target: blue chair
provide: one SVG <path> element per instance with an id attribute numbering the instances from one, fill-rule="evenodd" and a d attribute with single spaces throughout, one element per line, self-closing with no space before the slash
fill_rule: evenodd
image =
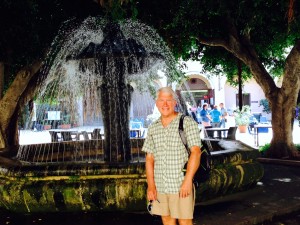
<path id="1" fill-rule="evenodd" d="M 268 133 L 269 129 L 267 128 L 258 128 L 257 132 L 260 133 Z M 268 123 L 267 118 L 265 116 L 261 116 L 260 119 L 260 123 Z"/>
<path id="2" fill-rule="evenodd" d="M 255 115 L 251 115 L 250 118 L 250 122 L 248 128 L 248 130 L 250 134 L 255 134 L 252 132 L 254 128 L 254 125 L 258 124 L 257 117 L 256 119 Z"/>
<path id="3" fill-rule="evenodd" d="M 268 122 L 266 117 L 265 116 L 261 116 L 260 119 L 260 123 L 267 123 Z"/>
<path id="4" fill-rule="evenodd" d="M 137 132 L 135 131 L 130 131 L 130 138 L 133 138 L 137 136 Z"/>

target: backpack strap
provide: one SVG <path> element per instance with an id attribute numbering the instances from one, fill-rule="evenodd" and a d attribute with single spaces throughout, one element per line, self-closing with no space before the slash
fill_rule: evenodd
<path id="1" fill-rule="evenodd" d="M 179 123 L 179 127 L 178 128 L 180 137 L 181 137 L 182 142 L 186 149 L 188 153 L 189 156 L 191 152 L 190 151 L 188 147 L 187 142 L 186 136 L 184 130 L 183 124 L 185 116 L 186 115 L 181 115 Z"/>

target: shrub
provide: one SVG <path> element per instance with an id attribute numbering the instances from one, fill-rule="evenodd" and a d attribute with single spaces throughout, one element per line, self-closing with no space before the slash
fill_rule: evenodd
<path id="1" fill-rule="evenodd" d="M 259 148 L 259 152 L 264 153 L 270 148 L 270 143 L 266 143 L 264 146 L 260 146 Z M 299 151 L 300 151 L 300 144 L 295 144 L 296 149 Z"/>
<path id="2" fill-rule="evenodd" d="M 261 153 L 265 153 L 270 147 L 270 143 L 266 143 L 264 146 L 260 146 L 259 149 L 259 150 Z"/>

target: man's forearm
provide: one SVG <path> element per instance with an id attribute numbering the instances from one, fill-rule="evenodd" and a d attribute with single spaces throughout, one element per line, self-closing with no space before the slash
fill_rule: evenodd
<path id="1" fill-rule="evenodd" d="M 146 174 L 148 187 L 153 187 L 155 186 L 154 179 L 154 160 L 153 156 L 147 154 L 146 157 Z"/>
<path id="2" fill-rule="evenodd" d="M 193 146 L 191 149 L 191 153 L 188 162 L 187 167 L 186 178 L 191 179 L 193 179 L 194 175 L 199 167 L 200 165 L 201 151 L 199 146 Z"/>

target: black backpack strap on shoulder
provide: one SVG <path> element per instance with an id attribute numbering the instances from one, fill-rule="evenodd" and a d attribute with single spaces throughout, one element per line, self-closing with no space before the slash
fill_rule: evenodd
<path id="1" fill-rule="evenodd" d="M 179 123 L 179 134 L 181 138 L 182 142 L 184 145 L 188 153 L 188 155 L 190 155 L 190 151 L 187 145 L 187 141 L 186 136 L 184 130 L 183 124 L 185 115 L 181 115 Z"/>

